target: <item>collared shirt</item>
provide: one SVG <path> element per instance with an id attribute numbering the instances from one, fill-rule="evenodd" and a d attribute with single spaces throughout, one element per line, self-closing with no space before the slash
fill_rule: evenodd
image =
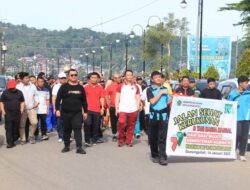
<path id="1" fill-rule="evenodd" d="M 140 95 L 140 91 L 138 86 L 136 85 L 129 85 L 125 83 L 121 83 L 117 88 L 117 93 L 120 93 L 119 110 L 119 112 L 123 112 L 128 113 L 136 112 L 138 109 L 137 104 L 136 95 Z"/>
<path id="2" fill-rule="evenodd" d="M 144 110 L 146 115 L 148 115 L 150 112 L 150 102 L 148 100 L 147 95 L 147 91 L 148 87 L 144 89 L 141 96 L 141 100 L 144 101 Z"/>
<path id="3" fill-rule="evenodd" d="M 48 111 L 47 105 L 47 101 L 51 100 L 50 99 L 50 97 L 49 90 L 46 88 L 41 88 L 37 87 L 38 98 L 38 102 L 39 104 L 37 108 L 37 114 L 47 114 L 47 109 Z"/>
<path id="4" fill-rule="evenodd" d="M 33 109 L 34 106 L 37 101 L 38 96 L 37 91 L 35 85 L 31 84 L 31 83 L 27 85 L 22 84 L 24 83 L 20 83 L 15 87 L 19 90 L 22 91 L 25 101 L 25 110 L 29 110 Z"/>
<path id="5" fill-rule="evenodd" d="M 156 113 L 152 112 L 154 111 L 152 110 L 159 111 L 163 110 L 167 108 L 167 106 L 169 99 L 169 95 L 163 94 L 155 104 L 150 104 L 150 119 L 153 119 Z M 147 97 L 149 101 L 156 96 L 163 90 L 167 90 L 167 88 L 163 86 L 159 87 L 155 86 L 157 85 L 153 85 L 147 89 Z M 163 120 L 167 120 L 167 113 L 165 110 L 165 112 L 161 114 Z M 161 117 L 160 114 L 157 113 L 156 118 L 158 120 L 160 120 Z"/>
<path id="6" fill-rule="evenodd" d="M 102 86 L 98 84 L 97 85 L 93 85 L 89 83 L 90 84 L 85 85 L 84 87 L 86 95 L 88 106 L 88 111 L 96 112 L 100 112 L 101 111 L 101 107 L 100 100 L 102 97 L 103 99 L 105 95 L 104 90 Z"/>
<path id="7" fill-rule="evenodd" d="M 115 107 L 116 92 L 117 90 L 118 84 L 113 82 L 107 87 L 106 92 L 106 96 L 109 96 L 110 102 L 110 107 Z"/>
<path id="8" fill-rule="evenodd" d="M 234 89 L 229 95 L 227 100 L 234 101 L 238 102 L 237 111 L 237 121 L 250 121 L 250 91 L 248 90 L 246 90 L 240 93 L 238 89 Z"/>

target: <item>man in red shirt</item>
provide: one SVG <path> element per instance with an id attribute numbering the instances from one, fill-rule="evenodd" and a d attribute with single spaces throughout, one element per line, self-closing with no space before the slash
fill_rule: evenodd
<path id="1" fill-rule="evenodd" d="M 87 99 L 88 107 L 88 116 L 85 122 L 84 130 L 85 136 L 85 145 L 90 147 L 93 142 L 94 146 L 97 143 L 102 143 L 103 141 L 99 137 L 99 128 L 101 116 L 103 115 L 104 111 L 104 90 L 102 86 L 98 84 L 99 78 L 100 80 L 100 75 L 95 72 L 91 72 L 88 77 L 89 79 L 89 83 L 84 87 L 85 89 Z"/>
<path id="2" fill-rule="evenodd" d="M 178 87 L 175 91 L 173 95 L 176 96 L 185 96 L 196 97 L 195 91 L 189 87 L 190 82 L 190 78 L 187 76 L 183 76 L 181 79 L 180 87 Z"/>
<path id="3" fill-rule="evenodd" d="M 108 109 L 110 117 L 111 123 L 112 132 L 113 136 L 112 140 L 115 142 L 117 141 L 117 135 L 116 137 L 117 130 L 117 126 L 118 118 L 116 114 L 115 104 L 116 94 L 117 88 L 120 82 L 120 76 L 118 74 L 114 74 L 112 79 L 112 83 L 107 87 L 106 92 L 106 101 L 108 105 Z"/>
<path id="4" fill-rule="evenodd" d="M 133 71 L 129 70 L 128 69 L 125 73 L 125 78 L 124 83 L 120 84 L 117 88 L 116 99 L 116 113 L 119 114 L 119 128 L 118 145 L 119 147 L 123 146 L 124 140 L 124 135 L 126 126 L 127 124 L 126 139 L 126 144 L 131 147 L 133 146 L 132 141 L 136 121 L 139 109 L 140 109 L 140 92 L 138 86 L 133 83 Z"/>

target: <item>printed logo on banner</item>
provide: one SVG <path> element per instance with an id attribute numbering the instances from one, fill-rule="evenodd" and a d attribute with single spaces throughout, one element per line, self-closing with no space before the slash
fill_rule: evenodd
<path id="1" fill-rule="evenodd" d="M 232 114 L 233 112 L 233 105 L 231 104 L 225 104 L 225 109 L 224 113 L 227 114 Z"/>

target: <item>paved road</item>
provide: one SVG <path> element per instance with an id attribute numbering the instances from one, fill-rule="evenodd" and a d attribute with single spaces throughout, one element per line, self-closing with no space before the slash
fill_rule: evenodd
<path id="1" fill-rule="evenodd" d="M 250 156 L 248 162 L 212 160 L 204 159 L 170 158 L 168 167 L 153 164 L 149 159 L 149 149 L 145 140 L 145 136 L 133 147 L 124 147 L 120 148 L 110 141 L 104 144 L 99 145 L 87 149 L 87 155 L 76 155 L 73 143 L 71 152 L 65 154 L 59 153 L 63 145 L 57 142 L 56 134 L 50 134 L 50 140 L 45 142 L 40 142 L 34 145 L 28 144 L 22 146 L 20 145 L 12 149 L 6 149 L 4 144 L 0 147 L 0 190 L 11 190 L 15 189 L 22 190 L 102 190 L 167 190 L 221 190 L 225 189 L 230 190 L 245 190 L 250 189 Z M 4 143 L 4 133 L 3 126 L 0 126 L 0 144 Z M 108 130 L 104 136 L 110 139 Z"/>

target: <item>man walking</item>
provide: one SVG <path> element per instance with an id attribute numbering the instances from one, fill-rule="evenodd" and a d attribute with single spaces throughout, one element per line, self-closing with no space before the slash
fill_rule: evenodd
<path id="1" fill-rule="evenodd" d="M 84 130 L 85 134 L 85 142 L 86 146 L 91 146 L 91 143 L 95 144 L 98 143 L 102 143 L 103 141 L 99 136 L 99 132 L 101 117 L 104 113 L 104 91 L 103 87 L 99 84 L 98 83 L 100 76 L 97 72 L 93 72 L 89 74 L 89 83 L 83 88 L 85 89 L 88 106 L 88 116 L 85 122 Z"/>
<path id="2" fill-rule="evenodd" d="M 29 81 L 29 74 L 25 72 L 24 72 L 20 74 L 21 83 L 18 84 L 16 88 L 22 92 L 24 96 L 25 102 L 25 106 L 24 111 L 21 116 L 20 127 L 20 136 L 21 144 L 24 144 L 25 142 L 24 138 L 25 134 L 25 129 L 27 118 L 29 119 L 31 127 L 30 126 L 29 133 L 29 140 L 31 144 L 34 144 L 35 142 L 34 134 L 37 128 L 37 122 L 38 124 L 37 118 L 37 114 L 36 110 L 38 106 L 37 95 L 37 91 L 35 85 L 31 84 Z M 27 138 L 26 141 L 28 140 Z"/>
<path id="3" fill-rule="evenodd" d="M 183 76 L 180 81 L 180 87 L 177 88 L 174 93 L 174 96 L 185 96 L 196 97 L 195 91 L 191 88 L 189 87 L 190 83 L 190 80 L 188 76 Z"/>
<path id="4" fill-rule="evenodd" d="M 66 74 L 63 72 L 62 72 L 58 74 L 58 77 L 59 83 L 55 84 L 52 90 L 52 101 L 54 112 L 55 114 L 56 112 L 56 100 L 57 94 L 61 86 L 66 83 Z M 59 117 L 57 117 L 57 125 L 58 141 L 59 143 L 63 142 L 63 124 L 61 116 Z M 61 109 L 61 104 L 60 106 L 60 111 Z"/>
<path id="5" fill-rule="evenodd" d="M 133 83 L 133 72 L 132 70 L 128 70 L 126 71 L 125 72 L 125 78 L 124 83 L 120 84 L 117 89 L 116 98 L 116 114 L 119 115 L 119 128 L 118 145 L 119 147 L 123 146 L 124 142 L 124 134 L 126 138 L 125 142 L 127 146 L 132 147 L 133 145 L 132 141 L 137 117 L 139 109 L 140 109 L 140 92 L 138 86 Z M 126 130 L 126 136 L 125 133 L 125 128 Z"/>
<path id="6" fill-rule="evenodd" d="M 232 101 L 236 101 L 238 103 L 237 112 L 237 132 L 236 145 L 236 149 L 239 149 L 239 154 L 241 162 L 242 161 L 246 161 L 246 156 L 245 156 L 247 148 L 249 131 L 250 123 L 250 106 L 249 108 L 250 102 L 250 91 L 248 90 L 247 89 L 249 81 L 248 77 L 244 76 L 240 76 L 238 79 L 238 88 L 234 89 L 229 95 L 228 100 Z"/>
<path id="7" fill-rule="evenodd" d="M 117 128 L 118 118 L 116 114 L 115 101 L 116 96 L 117 88 L 120 82 L 120 76 L 118 74 L 114 74 L 112 79 L 112 83 L 107 87 L 106 92 L 106 101 L 108 105 L 108 110 L 110 117 L 112 131 L 112 135 L 113 135 L 112 139 L 115 143 L 117 140 Z"/>
<path id="8" fill-rule="evenodd" d="M 41 134 L 42 132 L 41 140 L 48 140 L 49 138 L 47 135 L 47 128 L 46 119 L 48 112 L 49 114 L 49 109 L 50 101 L 49 103 L 50 98 L 49 91 L 48 89 L 44 87 L 44 78 L 40 76 L 40 77 L 37 78 L 37 86 L 38 102 L 39 104 L 37 109 L 37 113 L 38 121 L 40 121 L 41 127 Z M 38 132 L 38 129 L 37 130 Z M 38 133 L 37 134 L 38 136 Z"/>
<path id="9" fill-rule="evenodd" d="M 21 114 L 23 113 L 24 107 L 24 98 L 22 92 L 16 89 L 16 81 L 14 80 L 9 80 L 7 84 L 7 90 L 4 91 L 1 96 L 1 108 L 2 112 L 5 117 L 5 126 L 6 134 L 7 148 L 11 148 L 15 146 L 14 142 L 18 140 L 18 126 L 19 128 Z"/>
<path id="10" fill-rule="evenodd" d="M 71 151 L 70 150 L 70 137 L 73 129 L 74 133 L 74 137 L 76 142 L 77 151 L 75 152 L 81 154 L 86 154 L 82 147 L 82 130 L 81 132 L 83 120 L 87 118 L 87 110 L 88 110 L 86 97 L 84 88 L 80 85 L 79 84 L 77 78 L 78 74 L 76 70 L 74 69 L 70 69 L 68 73 L 69 77 L 68 78 L 68 83 L 65 84 L 61 86 L 58 92 L 56 100 L 56 113 L 57 117 L 63 116 L 62 117 L 64 129 L 64 143 L 65 147 L 62 150 L 63 153 Z M 61 104 L 61 108 L 60 110 L 60 106 Z"/>
<path id="11" fill-rule="evenodd" d="M 167 165 L 166 144 L 167 131 L 168 127 L 168 123 L 167 106 L 169 99 L 168 92 L 167 88 L 162 86 L 162 75 L 159 71 L 155 71 L 151 73 L 151 78 L 153 85 L 147 89 L 147 97 L 150 103 L 150 118 L 149 122 L 150 128 L 149 138 L 152 160 L 154 163 L 158 163 L 161 165 Z"/>

